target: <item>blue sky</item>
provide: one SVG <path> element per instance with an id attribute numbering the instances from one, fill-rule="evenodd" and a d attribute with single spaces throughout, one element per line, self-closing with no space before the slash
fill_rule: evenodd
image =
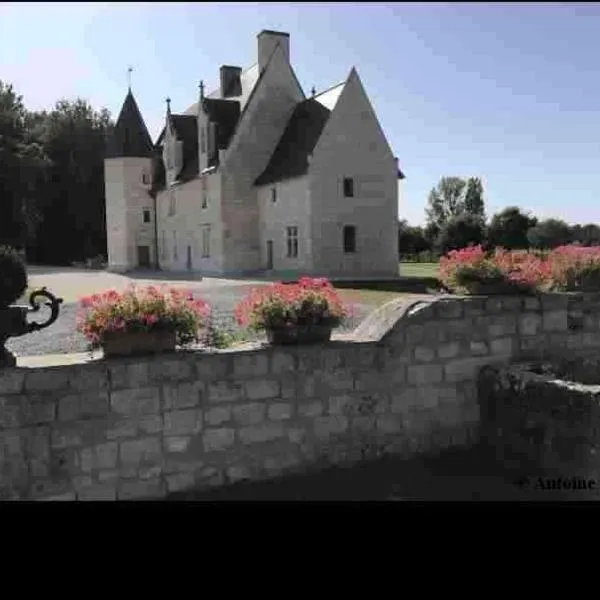
<path id="1" fill-rule="evenodd" d="M 157 135 L 164 119 L 166 96 L 171 97 L 174 112 L 185 110 L 196 99 L 198 81 L 203 78 L 211 91 L 217 84 L 220 64 L 249 66 L 256 61 L 256 34 L 263 28 L 290 32 L 292 64 L 306 92 L 314 85 L 321 90 L 345 79 L 351 67 L 355 65 L 393 148 L 407 177 L 399 215 L 413 223 L 423 223 L 427 194 L 443 175 L 481 176 L 486 190 L 488 214 L 508 205 L 519 205 L 543 217 L 557 216 L 571 222 L 600 222 L 600 37 L 600 4 L 553 3 L 420 3 L 220 3 L 117 3 L 63 4 L 0 3 L 0 79 L 13 83 L 30 109 L 50 108 L 60 97 L 88 99 L 96 108 L 107 107 L 116 118 L 127 89 L 127 66 L 133 66 L 133 89 L 152 135 Z"/>

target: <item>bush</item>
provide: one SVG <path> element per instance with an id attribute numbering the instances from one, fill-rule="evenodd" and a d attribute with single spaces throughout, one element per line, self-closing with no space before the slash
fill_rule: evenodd
<path id="1" fill-rule="evenodd" d="M 600 291 L 600 247 L 585 247 L 576 245 L 560 246 L 550 252 L 547 259 L 552 291 Z"/>
<path id="2" fill-rule="evenodd" d="M 288 284 L 278 283 L 254 289 L 236 307 L 236 316 L 239 324 L 255 331 L 276 329 L 296 325 L 327 325 L 333 327 L 339 326 L 348 315 L 348 310 L 344 305 L 338 293 L 327 279 L 321 279 L 301 278 L 298 283 Z"/>
<path id="3" fill-rule="evenodd" d="M 11 247 L 5 246 L 0 246 L 0 309 L 7 307 L 21 297 L 27 288 L 28 283 L 27 272 L 25 265 L 19 253 Z"/>
<path id="4" fill-rule="evenodd" d="M 192 293 L 185 293 L 173 288 L 162 291 L 153 286 L 139 290 L 133 287 L 121 294 L 113 290 L 81 299 L 77 325 L 77 329 L 88 339 L 91 349 L 100 347 L 106 332 L 170 331 L 175 332 L 177 343 L 181 345 L 200 340 L 199 331 L 206 325 L 210 312 L 210 307 L 204 300 L 194 298 Z"/>

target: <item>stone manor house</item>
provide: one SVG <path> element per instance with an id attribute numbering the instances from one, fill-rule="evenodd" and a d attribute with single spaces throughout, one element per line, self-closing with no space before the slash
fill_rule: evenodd
<path id="1" fill-rule="evenodd" d="M 123 104 L 105 162 L 106 214 L 109 269 L 122 272 L 141 267 L 211 275 L 307 274 L 344 278 L 398 276 L 397 221 L 399 182 L 404 177 L 383 132 L 356 70 L 352 68 L 345 81 L 323 92 L 306 96 L 290 63 L 290 39 L 287 33 L 264 30 L 257 37 L 257 62 L 245 70 L 236 66 L 220 66 L 220 88 L 206 94 L 201 82 L 198 101 L 181 114 L 172 113 L 168 99 L 165 126 L 156 143 L 152 141 L 130 88 Z"/>

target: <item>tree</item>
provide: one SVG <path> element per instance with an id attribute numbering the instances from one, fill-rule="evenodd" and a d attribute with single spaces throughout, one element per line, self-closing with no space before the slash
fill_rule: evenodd
<path id="1" fill-rule="evenodd" d="M 443 177 L 439 182 L 437 187 L 432 189 L 428 198 L 428 207 L 426 211 L 427 220 L 428 224 L 435 225 L 440 229 L 451 217 L 457 216 L 464 211 L 464 201 L 463 194 L 466 184 L 465 180 L 457 177 Z"/>
<path id="2" fill-rule="evenodd" d="M 45 164 L 45 156 L 42 148 L 28 134 L 26 123 L 26 112 L 21 96 L 17 95 L 12 85 L 0 81 L 0 244 L 6 244 L 21 249 L 26 246 L 28 231 L 34 212 L 31 207 L 32 196 L 38 176 Z"/>
<path id="3" fill-rule="evenodd" d="M 562 245 L 569 244 L 572 240 L 571 229 L 567 223 L 558 219 L 548 219 L 538 222 L 535 226 L 529 229 L 527 236 L 530 244 L 536 248 L 545 249 L 551 249 Z"/>
<path id="4" fill-rule="evenodd" d="M 491 247 L 502 247 L 508 249 L 524 249 L 528 248 L 530 244 L 527 235 L 528 231 L 537 225 L 537 219 L 521 211 L 518 207 L 513 206 L 506 208 L 493 216 L 488 229 L 488 242 Z"/>
<path id="5" fill-rule="evenodd" d="M 449 251 L 483 243 L 486 235 L 485 226 L 481 221 L 480 217 L 465 213 L 463 213 L 449 219 L 441 228 L 435 243 L 435 250 L 441 254 L 445 254 Z"/>
<path id="6" fill-rule="evenodd" d="M 483 186 L 480 178 L 472 177 L 467 180 L 465 195 L 464 196 L 464 212 L 470 215 L 477 220 L 484 224 L 486 220 L 485 213 L 485 207 L 483 195 Z"/>
<path id="7" fill-rule="evenodd" d="M 574 225 L 571 229 L 571 238 L 573 242 L 577 242 L 585 246 L 596 246 L 600 245 L 600 227 L 595 224 L 587 224 L 585 225 Z"/>
<path id="8" fill-rule="evenodd" d="M 398 224 L 398 251 L 400 256 L 410 254 L 417 254 L 431 249 L 431 246 L 425 238 L 423 228 L 418 226 L 412 226 L 405 220 L 400 220 Z"/>
<path id="9" fill-rule="evenodd" d="M 73 101 L 61 100 L 50 113 L 30 114 L 31 126 L 37 128 L 46 153 L 51 161 L 46 189 L 38 204 L 44 222 L 37 232 L 36 259 L 43 262 L 66 263 L 106 253 L 104 173 L 103 164 L 106 149 L 105 140 L 112 127 L 110 115 L 106 110 L 96 111 L 83 99 Z"/>

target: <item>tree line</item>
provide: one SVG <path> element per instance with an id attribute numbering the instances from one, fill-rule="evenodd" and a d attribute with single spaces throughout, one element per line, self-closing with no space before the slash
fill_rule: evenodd
<path id="1" fill-rule="evenodd" d="M 399 220 L 398 251 L 401 260 L 431 262 L 451 250 L 479 244 L 492 248 L 501 247 L 508 249 L 535 249 L 544 250 L 571 243 L 589 246 L 600 245 L 600 226 L 595 224 L 571 225 L 559 219 L 539 219 L 516 206 L 510 206 L 495 214 L 488 221 L 486 217 L 483 185 L 480 178 L 443 177 L 435 188 L 429 193 L 426 211 L 426 226 L 412 226 L 405 220 Z"/>
<path id="2" fill-rule="evenodd" d="M 107 138 L 114 126 L 109 112 L 105 109 L 97 111 L 84 99 L 59 100 L 51 111 L 28 111 L 12 85 L 0 80 L 0 245 L 8 245 L 25 252 L 28 261 L 43 264 L 67 264 L 106 254 L 104 166 Z"/>

